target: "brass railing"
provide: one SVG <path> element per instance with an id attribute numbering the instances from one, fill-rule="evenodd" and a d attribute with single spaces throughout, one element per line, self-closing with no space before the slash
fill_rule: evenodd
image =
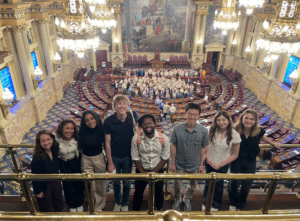
<path id="1" fill-rule="evenodd" d="M 180 220 L 211 220 L 232 219 L 241 220 L 254 219 L 258 220 L 269 219 L 282 219 L 283 214 L 285 220 L 300 220 L 300 209 L 294 210 L 269 210 L 276 187 L 280 180 L 289 180 L 291 181 L 300 180 L 300 172 L 286 173 L 265 173 L 263 172 L 255 174 L 219 174 L 215 173 L 205 174 L 169 174 L 169 161 L 167 167 L 167 174 L 147 173 L 149 174 L 95 174 L 91 173 L 77 174 L 29 174 L 23 173 L 19 170 L 15 154 L 14 148 L 32 148 L 34 145 L 21 145 L 0 145 L 0 148 L 6 148 L 11 156 L 14 167 L 14 173 L 8 174 L 0 174 L 0 180 L 18 182 L 22 190 L 23 197 L 25 198 L 29 212 L 0 212 L 0 220 L 41 219 L 47 218 L 64 220 L 73 219 L 91 218 L 92 219 L 97 218 L 103 220 Z M 33 198 L 29 186 L 29 181 L 49 181 L 51 180 L 84 180 L 87 192 L 89 211 L 80 213 L 40 213 L 36 211 L 33 201 Z M 128 212 L 96 212 L 94 205 L 92 186 L 92 180 L 148 180 L 149 184 L 148 199 L 148 210 L 136 212 L 132 211 Z M 222 211 L 212 212 L 211 209 L 215 187 L 217 180 L 247 180 L 245 179 L 256 180 L 270 180 L 270 184 L 261 210 L 249 211 Z M 167 188 L 167 183 L 171 180 L 177 180 L 198 180 L 209 181 L 207 200 L 205 211 L 178 212 L 173 210 L 169 210 L 164 212 L 154 210 L 154 200 L 155 182 L 159 180 L 166 180 L 165 198 L 171 198 Z M 282 145 L 283 148 L 292 148 L 297 147 L 300 145 Z M 272 147 L 269 145 L 263 145 L 263 147 Z"/>

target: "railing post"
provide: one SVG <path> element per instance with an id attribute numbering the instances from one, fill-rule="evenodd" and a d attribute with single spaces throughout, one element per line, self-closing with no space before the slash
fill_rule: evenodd
<path id="1" fill-rule="evenodd" d="M 217 175 L 214 171 L 212 174 L 211 172 L 211 179 L 213 179 L 209 181 L 209 185 L 208 189 L 207 198 L 205 209 L 205 213 L 206 215 L 210 215 L 211 213 L 211 208 L 212 206 L 214 193 L 217 180 L 215 179 L 217 179 Z"/>
<path id="2" fill-rule="evenodd" d="M 170 180 L 166 180 L 165 187 L 164 196 L 164 200 L 169 200 L 170 198 L 170 191 L 168 191 L 169 181 Z M 167 164 L 166 174 L 169 174 L 170 166 L 170 159 L 168 159 Z"/>
<path id="3" fill-rule="evenodd" d="M 36 215 L 36 211 L 34 205 L 31 193 L 28 183 L 28 181 L 24 181 L 21 179 L 26 178 L 27 175 L 25 174 L 19 174 L 20 186 L 22 190 L 22 192 L 27 204 L 27 206 L 31 215 Z"/>
<path id="4" fill-rule="evenodd" d="M 149 215 L 153 215 L 154 213 L 154 208 L 155 192 L 155 182 L 154 178 L 155 173 L 154 172 L 150 172 L 152 173 L 149 173 L 149 183 L 148 200 L 148 213 Z"/>
<path id="5" fill-rule="evenodd" d="M 268 192 L 267 193 L 266 198 L 264 202 L 261 210 L 263 214 L 268 214 L 268 212 L 271 202 L 273 196 L 276 190 L 277 184 L 278 184 L 278 180 L 280 179 L 281 174 L 276 174 L 275 172 L 274 176 L 275 174 L 275 180 L 272 180 L 269 186 Z"/>
<path id="6" fill-rule="evenodd" d="M 7 152 L 10 154 L 14 168 L 13 170 L 16 174 L 17 173 L 21 172 L 19 168 L 18 169 L 18 165 L 15 157 L 15 151 L 13 149 L 13 145 L 9 144 L 7 144 Z"/>
<path id="7" fill-rule="evenodd" d="M 95 215 L 94 197 L 93 188 L 93 180 L 90 180 L 93 176 L 95 174 L 87 173 L 85 174 L 87 179 L 88 178 L 90 179 L 88 180 L 84 180 L 86 188 L 88 197 L 88 201 L 89 211 L 88 211 L 90 215 Z"/>

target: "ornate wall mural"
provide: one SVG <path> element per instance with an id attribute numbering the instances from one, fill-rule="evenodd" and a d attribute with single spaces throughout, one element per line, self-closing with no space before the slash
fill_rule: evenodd
<path id="1" fill-rule="evenodd" d="M 133 41 L 133 50 L 136 51 L 152 52 L 157 48 L 159 48 L 161 52 L 182 52 L 182 42 L 185 38 L 186 20 L 188 1 L 190 1 L 189 3 L 190 9 L 195 6 L 192 0 L 125 0 L 122 4 L 123 15 L 122 36 L 123 41 L 130 39 Z M 189 27 L 193 27 L 193 11 L 192 16 L 189 13 Z M 193 30 L 189 30 L 189 38 L 192 38 L 192 34 Z M 130 33 L 130 37 L 126 36 Z M 125 4 L 130 4 L 129 7 Z"/>

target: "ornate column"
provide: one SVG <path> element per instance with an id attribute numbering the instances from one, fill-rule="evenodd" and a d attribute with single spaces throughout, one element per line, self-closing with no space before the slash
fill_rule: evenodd
<path id="1" fill-rule="evenodd" d="M 49 48 L 51 61 L 54 60 L 54 47 L 53 43 L 51 39 L 50 26 L 50 19 L 48 18 L 46 19 L 45 20 L 46 23 L 45 24 L 47 34 L 47 38 L 49 43 Z"/>
<path id="2" fill-rule="evenodd" d="M 116 36 L 115 35 L 115 28 L 113 27 L 111 27 L 111 31 L 112 45 L 112 52 L 113 54 L 116 53 L 116 44 L 114 42 Z"/>
<path id="3" fill-rule="evenodd" d="M 269 79 L 272 80 L 276 79 L 276 76 L 278 68 L 279 60 L 281 59 L 277 58 L 279 59 L 272 61 L 270 72 L 268 76 Z"/>
<path id="4" fill-rule="evenodd" d="M 231 53 L 231 49 L 233 38 L 234 30 L 230 30 L 228 34 L 226 46 L 225 53 L 225 55 L 230 55 Z"/>
<path id="5" fill-rule="evenodd" d="M 24 79 L 26 90 L 28 95 L 33 96 L 35 95 L 35 93 L 31 76 L 28 65 L 26 54 L 22 37 L 22 31 L 26 30 L 26 27 L 19 25 L 21 26 L 14 26 L 12 27 L 14 40 L 16 46 L 17 52 L 19 59 L 22 72 Z"/>
<path id="6" fill-rule="evenodd" d="M 122 24 L 121 17 L 122 11 L 118 11 L 116 14 L 117 20 L 117 37 L 119 42 L 118 45 L 118 53 L 121 53 L 119 54 L 123 53 L 123 49 L 122 36 Z"/>
<path id="7" fill-rule="evenodd" d="M 248 18 L 246 18 L 248 17 L 243 15 L 243 16 L 240 17 L 240 21 L 241 21 L 239 25 L 238 32 L 239 33 L 237 39 L 237 43 L 235 56 L 237 57 L 241 57 L 242 56 L 242 52 L 241 51 L 243 47 L 243 43 L 245 35 L 245 31 L 247 23 Z"/>
<path id="8" fill-rule="evenodd" d="M 201 13 L 197 11 L 195 17 L 194 35 L 193 38 L 192 51 L 192 55 L 197 54 L 198 54 L 197 50 L 199 37 L 200 21 Z M 202 42 L 204 42 L 204 39 L 202 39 Z"/>
<path id="9" fill-rule="evenodd" d="M 193 0 L 187 0 L 186 15 L 186 19 L 185 34 L 185 38 L 183 42 L 182 43 L 182 52 L 189 52 L 190 42 L 190 33 L 191 29 L 190 25 L 191 17 L 191 1 Z"/>
<path id="10" fill-rule="evenodd" d="M 267 51 L 264 49 L 260 49 L 258 53 L 258 57 L 256 66 L 259 66 L 259 68 L 263 68 L 264 64 L 264 58 L 266 57 Z"/>
<path id="11" fill-rule="evenodd" d="M 68 59 L 67 50 L 64 48 L 63 47 L 62 54 L 62 58 L 63 64 L 67 64 L 68 63 Z"/>
<path id="12" fill-rule="evenodd" d="M 252 66 L 256 66 L 256 63 L 258 52 L 256 48 L 256 42 L 259 37 L 260 34 L 262 29 L 262 21 L 261 19 L 257 19 L 255 27 L 254 35 L 252 39 L 252 43 L 251 48 L 252 56 L 250 64 Z"/>
<path id="13" fill-rule="evenodd" d="M 33 62 L 31 57 L 31 53 L 29 45 L 27 38 L 26 29 L 25 30 L 21 32 L 23 40 L 25 50 L 27 58 L 28 66 L 29 66 L 29 70 L 31 75 L 34 76 L 34 69 Z"/>
<path id="14" fill-rule="evenodd" d="M 203 43 L 199 48 L 199 52 L 200 50 L 199 54 L 202 55 L 203 55 L 204 40 L 205 36 L 206 24 L 207 14 L 203 14 L 202 19 L 201 29 L 200 36 L 201 40 L 202 39 Z"/>
<path id="15" fill-rule="evenodd" d="M 95 54 L 96 52 L 95 51 L 91 49 L 92 56 L 93 60 L 94 71 L 98 70 L 97 69 L 96 55 Z"/>
<path id="16" fill-rule="evenodd" d="M 51 51 L 47 35 L 48 35 L 48 33 L 46 29 L 46 23 L 49 21 L 46 19 L 41 19 L 39 20 L 38 21 L 38 27 L 41 39 L 44 55 L 47 69 L 48 75 L 49 76 L 53 76 L 54 74 L 51 57 Z"/>

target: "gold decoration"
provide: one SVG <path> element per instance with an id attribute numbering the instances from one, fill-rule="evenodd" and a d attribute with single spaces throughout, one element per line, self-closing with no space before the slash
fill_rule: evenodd
<path id="1" fill-rule="evenodd" d="M 33 29 L 33 27 L 31 27 L 30 30 L 31 39 L 32 43 L 35 43 L 36 41 Z"/>
<path id="2" fill-rule="evenodd" d="M 7 48 L 6 42 L 3 36 L 0 40 L 1 40 L 1 44 L 3 52 L 4 51 L 8 51 L 8 46 Z"/>

